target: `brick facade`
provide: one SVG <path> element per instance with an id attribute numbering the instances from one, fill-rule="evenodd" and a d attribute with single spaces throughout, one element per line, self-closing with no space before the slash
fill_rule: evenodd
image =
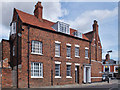
<path id="1" fill-rule="evenodd" d="M 40 1 L 36 4 L 39 6 L 35 6 L 35 11 L 33 16 L 25 13 L 16 9 L 14 9 L 13 19 L 12 22 L 17 20 L 17 13 L 19 17 L 17 26 L 19 27 L 15 30 L 19 30 L 17 31 L 22 34 L 18 39 L 18 64 L 20 65 L 18 73 L 18 77 L 19 85 L 17 85 L 21 88 L 27 88 L 28 86 L 28 71 L 27 73 L 28 67 L 28 26 L 30 26 L 29 31 L 29 42 L 30 40 L 29 47 L 29 71 L 30 76 L 29 77 L 30 81 L 29 81 L 31 89 L 33 87 L 56 85 L 75 84 L 75 69 L 76 63 L 78 64 L 79 76 L 78 80 L 80 85 L 84 80 L 85 76 L 84 75 L 85 66 L 89 66 L 92 67 L 88 69 L 90 69 L 91 77 L 90 76 L 92 82 L 97 81 L 101 81 L 101 78 L 95 78 L 97 77 L 101 77 L 100 71 L 102 71 L 101 61 L 102 59 L 102 47 L 100 41 L 99 35 L 98 33 L 98 26 L 96 22 L 94 22 L 92 33 L 83 34 L 82 36 L 84 37 L 80 38 L 73 36 L 71 32 L 75 32 L 77 30 L 70 29 L 70 35 L 55 31 L 50 27 L 55 23 L 42 19 L 42 13 L 40 8 L 42 8 Z M 12 72 L 16 66 L 17 48 L 17 43 L 16 33 L 15 36 L 11 35 L 10 38 L 9 43 L 5 42 L 1 42 L 4 44 L 3 47 L 3 60 L 8 57 L 8 61 L 11 67 L 12 68 L 5 71 L 12 77 Z M 43 78 L 31 78 L 31 62 L 39 62 L 43 63 Z M 42 54 L 44 55 L 32 54 L 31 52 L 32 40 L 41 41 L 42 43 Z M 61 62 L 60 67 L 60 74 L 61 78 L 55 78 L 55 61 L 57 61 Z M 60 57 L 55 57 L 55 41 L 57 41 L 61 42 L 60 45 Z M 66 63 L 71 63 L 71 77 L 73 78 L 66 78 L 66 71 L 67 73 Z M 66 58 L 67 47 L 66 45 L 67 43 L 71 44 L 71 57 L 70 59 Z M 80 58 L 76 57 L 75 56 L 75 45 L 79 45 L 79 54 Z M 8 83 L 9 85 L 7 86 L 11 87 L 14 86 L 13 83 L 12 78 L 11 78 Z M 85 58 L 85 50 L 86 46 L 88 49 L 88 58 Z M 13 56 L 13 46 L 15 46 L 15 56 Z M 3 79 L 7 78 L 6 73 L 2 72 L 6 75 Z M 4 81 L 4 86 L 2 87 L 6 87 L 5 85 L 6 81 Z M 97 29 L 94 28 L 95 27 L 97 27 Z"/>

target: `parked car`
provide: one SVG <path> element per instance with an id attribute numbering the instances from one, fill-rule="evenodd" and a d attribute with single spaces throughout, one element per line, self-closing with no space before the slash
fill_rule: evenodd
<path id="1" fill-rule="evenodd" d="M 107 81 L 108 79 L 108 75 L 107 74 L 103 74 L 102 77 L 102 81 Z"/>

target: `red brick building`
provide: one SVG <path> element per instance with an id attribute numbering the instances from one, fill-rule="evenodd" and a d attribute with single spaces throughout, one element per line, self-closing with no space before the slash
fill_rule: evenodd
<path id="1" fill-rule="evenodd" d="M 3 66 L 3 68 L 5 67 L 8 69 L 3 69 L 2 83 L 2 87 L 12 87 L 16 86 L 17 80 L 16 70 L 17 60 L 18 62 L 18 86 L 19 88 L 23 88 L 28 87 L 28 79 L 31 88 L 34 87 L 46 86 L 55 85 L 74 84 L 77 83 L 81 84 L 82 83 L 89 83 L 102 80 L 102 75 L 98 72 L 102 71 L 102 63 L 101 65 L 102 57 L 102 48 L 98 32 L 98 25 L 96 20 L 94 20 L 93 29 L 93 31 L 83 34 L 71 28 L 69 28 L 69 24 L 64 23 L 59 21 L 55 23 L 42 18 L 42 11 L 43 7 L 39 1 L 35 6 L 34 15 L 31 15 L 17 9 L 14 9 L 14 12 L 12 21 L 10 25 L 11 25 L 10 37 L 8 41 L 6 40 L 2 40 L 2 57 L 3 63 L 6 58 L 7 58 L 8 62 L 7 66 Z"/>
<path id="2" fill-rule="evenodd" d="M 116 78 L 118 74 L 118 69 L 119 65 L 118 67 L 118 61 L 116 61 L 112 59 L 110 59 L 110 55 L 108 54 L 106 54 L 106 59 L 102 60 L 102 72 L 107 73 L 109 73 L 110 78 Z"/>

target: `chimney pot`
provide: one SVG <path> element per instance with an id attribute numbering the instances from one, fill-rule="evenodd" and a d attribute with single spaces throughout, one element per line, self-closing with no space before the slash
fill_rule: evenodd
<path id="1" fill-rule="evenodd" d="M 94 20 L 94 24 L 97 24 L 97 22 L 98 21 Z"/>

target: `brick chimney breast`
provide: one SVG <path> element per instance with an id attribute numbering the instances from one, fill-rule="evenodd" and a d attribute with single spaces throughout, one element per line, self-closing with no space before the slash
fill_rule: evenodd
<path id="1" fill-rule="evenodd" d="M 34 14 L 41 22 L 42 20 L 42 12 L 43 6 L 42 8 L 41 2 L 38 2 L 35 6 Z"/>

